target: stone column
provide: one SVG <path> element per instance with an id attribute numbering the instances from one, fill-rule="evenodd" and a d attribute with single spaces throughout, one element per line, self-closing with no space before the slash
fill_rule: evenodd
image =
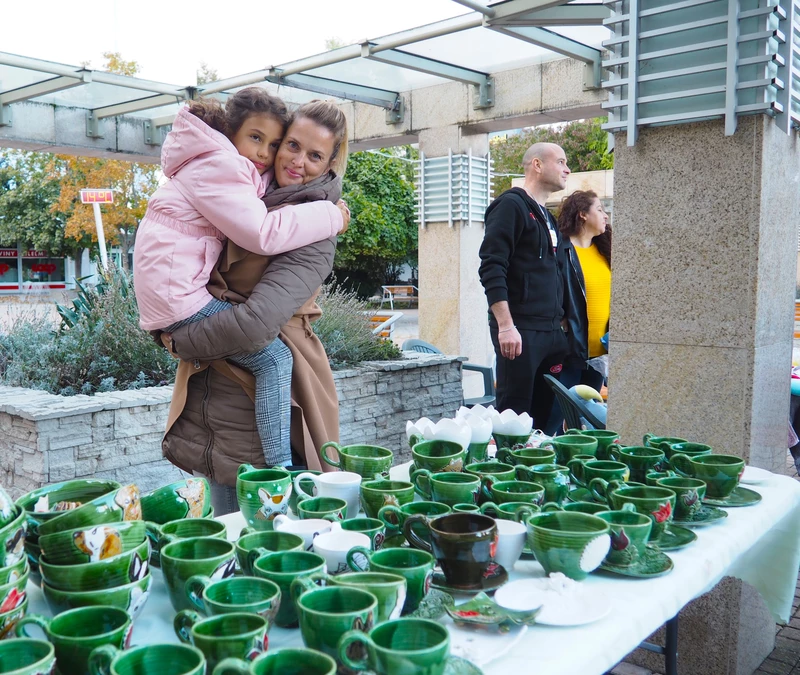
<path id="1" fill-rule="evenodd" d="M 483 223 L 474 222 L 470 225 L 461 221 L 454 221 L 452 227 L 446 222 L 427 223 L 419 233 L 419 272 L 420 294 L 419 314 L 420 338 L 433 344 L 446 353 L 466 356 L 471 362 L 490 366 L 493 352 L 488 330 L 486 298 L 478 277 L 479 258 L 478 253 L 484 234 Z M 485 156 L 488 151 L 488 134 L 465 135 L 456 124 L 448 127 L 424 129 L 419 135 L 419 147 L 426 157 L 446 156 L 451 148 L 455 155 L 471 150 L 474 155 Z M 468 395 L 477 395 L 472 393 L 478 383 L 465 379 Z"/>
<path id="2" fill-rule="evenodd" d="M 726 138 L 722 120 L 642 130 L 635 147 L 628 147 L 622 133 L 616 138 L 614 229 L 610 339 L 609 428 L 619 431 L 625 444 L 639 444 L 644 433 L 682 437 L 712 445 L 716 451 L 741 456 L 753 465 L 783 473 L 786 456 L 798 216 L 800 212 L 799 151 L 796 134 L 784 135 L 766 115 L 740 118 L 736 134 Z M 711 674 L 751 673 L 774 645 L 774 625 L 754 589 L 729 579 L 710 594 L 692 603 L 681 615 L 679 672 Z"/>

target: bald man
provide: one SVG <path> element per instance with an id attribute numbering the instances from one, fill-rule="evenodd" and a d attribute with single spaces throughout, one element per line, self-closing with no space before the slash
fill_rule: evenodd
<path id="1" fill-rule="evenodd" d="M 555 397 L 542 375 L 560 373 L 563 359 L 569 349 L 563 327 L 568 295 L 566 291 L 566 246 L 560 235 L 554 218 L 544 206 L 550 194 L 564 189 L 570 172 L 563 149 L 552 143 L 535 143 L 523 155 L 524 185 L 504 192 L 490 204 L 485 215 L 485 235 L 480 251 L 480 278 L 488 300 L 490 333 L 497 357 L 497 408 L 529 413 L 533 418 L 535 427 L 552 434 L 555 430 L 545 428 Z"/>

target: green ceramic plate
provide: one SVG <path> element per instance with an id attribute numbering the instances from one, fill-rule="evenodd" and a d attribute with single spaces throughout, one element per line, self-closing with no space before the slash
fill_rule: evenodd
<path id="1" fill-rule="evenodd" d="M 450 593 L 460 593 L 473 594 L 483 592 L 492 592 L 503 585 L 508 581 L 508 572 L 501 565 L 497 564 L 494 571 L 488 578 L 482 578 L 481 582 L 478 586 L 472 587 L 452 586 L 448 585 L 443 573 L 439 570 L 434 570 L 431 586 L 432 588 Z"/>
<path id="2" fill-rule="evenodd" d="M 670 551 L 682 549 L 697 540 L 697 534 L 691 530 L 670 523 L 659 537 L 650 540 L 648 545 L 659 549 L 662 551 Z"/>
<path id="3" fill-rule="evenodd" d="M 673 522 L 678 526 L 691 528 L 702 527 L 716 523 L 728 516 L 727 512 L 721 509 L 710 506 L 704 504 L 690 520 L 683 520 L 673 519 Z"/>
<path id="4" fill-rule="evenodd" d="M 508 610 L 499 606 L 486 593 L 480 592 L 473 599 L 460 605 L 446 608 L 447 613 L 457 625 L 472 625 L 478 627 L 495 627 L 502 632 L 506 632 L 516 625 L 532 625 L 541 607 L 525 612 Z"/>
<path id="5" fill-rule="evenodd" d="M 645 548 L 643 554 L 635 564 L 628 566 L 613 565 L 606 562 L 602 562 L 599 569 L 610 573 L 637 578 L 648 578 L 661 576 L 671 572 L 674 566 L 672 560 L 664 553 L 658 549 L 650 548 Z"/>
<path id="6" fill-rule="evenodd" d="M 422 600 L 415 611 L 405 616 L 404 618 L 419 618 L 435 620 L 444 615 L 447 607 L 453 607 L 455 603 L 453 598 L 449 593 L 432 588 Z"/>
<path id="7" fill-rule="evenodd" d="M 726 508 L 733 507 L 741 507 L 755 505 L 763 499 L 759 493 L 741 486 L 737 486 L 731 494 L 725 499 L 704 498 L 703 503 L 707 505 Z"/>

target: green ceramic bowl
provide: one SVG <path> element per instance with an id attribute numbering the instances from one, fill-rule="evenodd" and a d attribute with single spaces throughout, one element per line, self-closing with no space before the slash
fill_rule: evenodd
<path id="1" fill-rule="evenodd" d="M 39 567 L 40 549 L 38 544 L 25 540 L 24 549 L 28 563 L 30 567 L 31 574 L 35 576 L 31 578 L 40 580 Z"/>
<path id="2" fill-rule="evenodd" d="M 152 582 L 152 578 L 149 573 L 137 581 L 109 589 L 86 591 L 66 591 L 53 588 L 46 583 L 42 581 L 42 590 L 46 601 L 51 611 L 55 615 L 73 608 L 88 606 L 106 605 L 123 608 L 135 619 L 142 609 L 149 594 Z"/>
<path id="3" fill-rule="evenodd" d="M 0 566 L 8 566 L 16 564 L 25 557 L 25 552 L 24 545 L 26 540 L 28 525 L 25 512 L 20 508 L 15 506 L 12 510 L 14 515 L 13 520 L 0 529 Z"/>
<path id="4" fill-rule="evenodd" d="M 144 540 L 139 546 L 127 552 L 93 562 L 74 565 L 56 565 L 48 563 L 43 555 L 38 562 L 43 581 L 53 588 L 72 591 L 86 591 L 107 589 L 137 581 L 144 577 L 148 572 L 149 544 Z"/>
<path id="5" fill-rule="evenodd" d="M 89 528 L 79 528 L 46 535 L 39 538 L 38 544 L 47 562 L 53 565 L 64 565 L 94 562 L 130 551 L 140 546 L 145 540 L 145 523 L 139 519 L 125 522 L 94 526 Z"/>
<path id="6" fill-rule="evenodd" d="M 602 563 L 610 547 L 609 524 L 597 516 L 578 512 L 557 511 L 532 515 L 527 522 L 527 544 L 548 575 L 556 572 L 560 572 L 577 581 L 581 581 Z"/>
<path id="7" fill-rule="evenodd" d="M 21 577 L 0 586 L 0 609 L 3 613 L 11 611 L 18 608 L 27 597 L 26 588 L 28 581 L 28 575 L 24 573 Z M 4 629 L 4 624 L 0 623 L 0 632 Z"/>
<path id="8" fill-rule="evenodd" d="M 26 555 L 23 558 L 14 564 L 0 568 L 0 586 L 17 580 L 23 576 L 28 575 L 30 571 L 30 567 Z"/>
<path id="9" fill-rule="evenodd" d="M 0 641 L 5 638 L 11 636 L 19 620 L 27 614 L 28 604 L 28 599 L 27 594 L 23 592 L 18 595 L 9 601 L 9 610 L 0 613 Z M 0 642 L 1 645 L 5 642 Z"/>
<path id="10" fill-rule="evenodd" d="M 372 518 L 377 518 L 378 512 L 383 506 L 388 505 L 402 506 L 414 500 L 414 486 L 408 482 L 379 479 L 362 482 L 361 487 L 361 503 L 366 516 Z"/>
<path id="11" fill-rule="evenodd" d="M 26 638 L 20 638 L 0 643 L 0 661 L 2 672 L 11 675 L 40 675 L 54 673 L 56 665 L 54 648 L 52 644 L 45 640 L 38 640 Z"/>
<path id="12" fill-rule="evenodd" d="M 163 486 L 143 496 L 141 500 L 142 516 L 144 520 L 161 524 L 180 519 L 189 518 L 198 518 L 207 516 L 211 506 L 210 486 L 207 479 L 203 477 L 192 477 Z"/>
<path id="13" fill-rule="evenodd" d="M 39 527 L 39 536 L 41 536 L 78 528 L 110 523 L 142 519 L 142 513 L 139 490 L 135 484 L 129 484 L 87 502 L 75 509 L 66 511 L 60 515 L 43 523 Z"/>
<path id="14" fill-rule="evenodd" d="M 18 499 L 15 503 L 25 511 L 29 526 L 30 538 L 35 540 L 39 535 L 38 529 L 40 524 L 63 514 L 65 509 L 55 509 L 57 504 L 83 504 L 119 488 L 121 484 L 115 481 L 92 479 L 83 479 L 61 482 L 45 486 L 27 493 Z"/>

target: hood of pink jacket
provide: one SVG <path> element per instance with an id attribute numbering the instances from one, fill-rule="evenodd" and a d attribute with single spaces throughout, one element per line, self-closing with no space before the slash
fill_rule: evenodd
<path id="1" fill-rule="evenodd" d="M 213 129 L 204 122 L 190 112 L 184 107 L 179 112 L 172 126 L 173 133 L 168 134 L 162 146 L 161 161 L 163 171 L 166 176 L 171 178 L 190 161 L 203 154 L 221 150 L 237 152 L 230 140 L 223 134 Z"/>

